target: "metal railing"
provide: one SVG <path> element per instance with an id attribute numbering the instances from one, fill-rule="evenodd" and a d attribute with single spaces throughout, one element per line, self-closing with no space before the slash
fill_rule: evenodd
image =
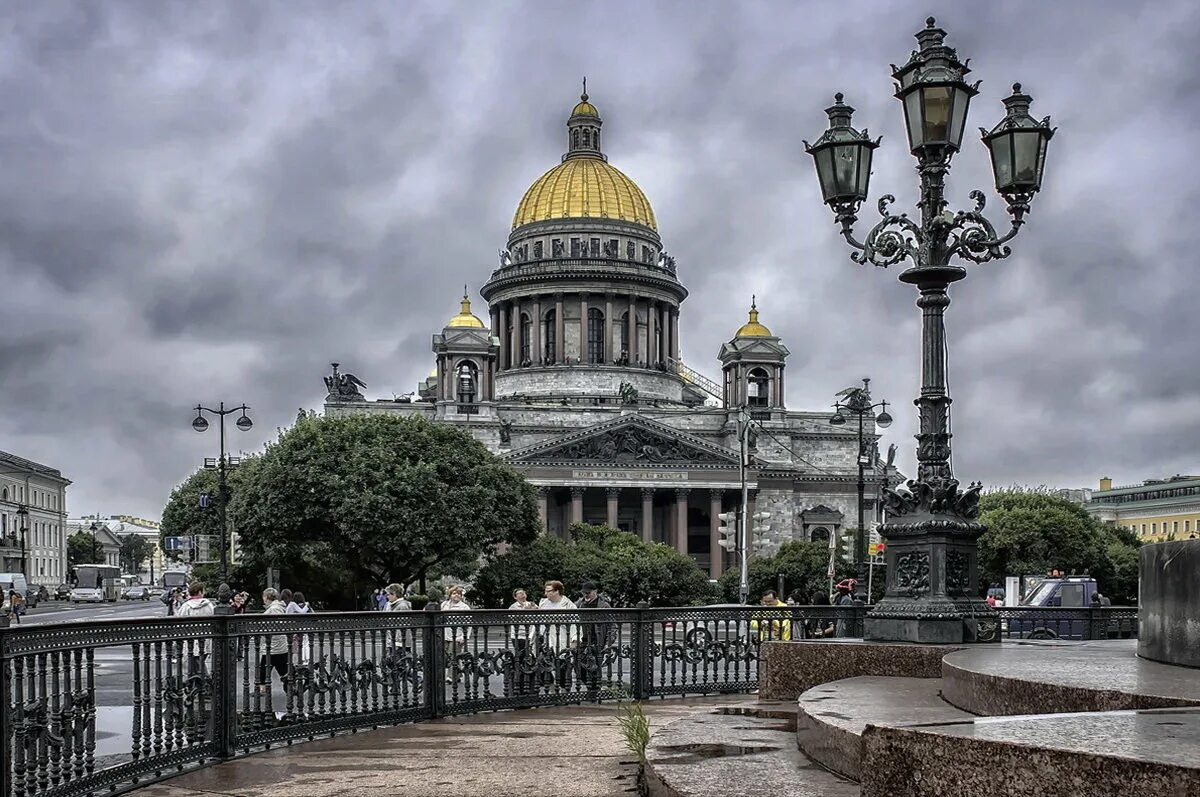
<path id="1" fill-rule="evenodd" d="M 1007 639 L 1057 639 L 1080 640 L 1122 639 L 1138 637 L 1138 607 L 1122 607 L 1114 606 L 1091 608 L 1019 607 L 996 607 L 1000 617 L 1000 637 Z"/>
<path id="2" fill-rule="evenodd" d="M 0 742 L 3 746 L 0 797 L 66 796 L 122 792 L 196 767 L 301 740 L 438 717 L 513 708 L 752 691 L 758 688 L 762 641 L 861 636 L 868 606 L 853 606 L 725 607 L 551 611 L 379 612 L 167 618 L 0 628 Z M 1018 623 L 1053 630 L 1060 636 L 1104 631 L 1127 620 L 1127 608 L 1106 610 L 1002 610 L 1007 636 L 1021 635 Z"/>

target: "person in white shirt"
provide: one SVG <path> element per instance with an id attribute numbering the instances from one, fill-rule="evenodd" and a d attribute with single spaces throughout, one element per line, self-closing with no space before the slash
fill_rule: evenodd
<path id="1" fill-rule="evenodd" d="M 404 597 L 404 590 L 402 586 L 396 583 L 388 585 L 385 591 L 386 601 L 383 606 L 383 611 L 388 612 L 411 611 L 412 607 L 411 603 Z"/>
<path id="2" fill-rule="evenodd" d="M 555 655 L 554 680 L 557 688 L 570 688 L 572 664 L 568 656 L 559 656 L 566 651 L 574 651 L 578 645 L 578 624 L 574 622 L 554 624 L 545 624 L 540 627 L 540 636 L 542 643 Z M 565 595 L 561 581 L 551 580 L 544 583 L 544 597 L 540 602 L 538 608 L 542 610 L 576 610 L 578 606 Z"/>
<path id="3" fill-rule="evenodd" d="M 214 608 L 212 602 L 205 598 L 203 584 L 197 581 L 189 584 L 189 599 L 182 603 L 176 611 L 174 615 L 178 617 L 201 616 L 210 616 L 214 614 Z"/>
<path id="4" fill-rule="evenodd" d="M 509 674 L 508 681 L 518 695 L 533 694 L 536 690 L 533 673 L 535 651 L 530 647 L 530 623 L 515 623 L 509 626 L 509 636 L 514 656 L 512 667 L 513 672 Z M 513 603 L 507 608 L 511 611 L 524 611 L 535 610 L 539 607 L 528 599 L 525 589 L 518 588 L 513 591 Z"/>
<path id="5" fill-rule="evenodd" d="M 454 666 L 455 659 L 465 650 L 467 642 L 470 636 L 471 628 L 467 623 L 470 618 L 461 618 L 454 622 L 449 623 L 445 626 L 444 633 L 447 668 L 454 673 L 453 679 L 448 673 L 446 677 L 446 683 L 458 683 L 462 676 L 460 670 Z M 464 593 L 461 586 L 452 586 L 449 591 L 447 599 L 439 606 L 442 611 L 469 611 L 473 608 L 464 600 Z"/>
<path id="6" fill-rule="evenodd" d="M 287 677 L 289 657 L 287 634 L 276 634 L 269 637 L 268 650 L 261 654 L 258 669 L 258 687 L 260 692 L 265 693 L 270 691 L 271 676 L 270 672 L 273 667 L 282 680 Z M 262 594 L 265 615 L 286 615 L 286 604 L 280 600 L 280 594 L 273 588 L 268 588 Z"/>

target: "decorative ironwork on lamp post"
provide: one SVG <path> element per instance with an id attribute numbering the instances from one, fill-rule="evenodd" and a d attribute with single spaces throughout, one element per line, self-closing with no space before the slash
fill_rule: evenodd
<path id="1" fill-rule="evenodd" d="M 880 428 L 889 428 L 893 419 L 887 411 L 888 402 L 884 400 L 874 404 L 869 389 L 870 378 L 863 378 L 863 386 L 849 388 L 840 392 L 838 401 L 834 403 L 835 413 L 830 419 L 831 424 L 837 426 L 844 425 L 847 419 L 843 413 L 857 415 L 857 522 L 858 534 L 855 556 L 862 586 L 867 584 L 868 535 L 865 525 L 865 467 L 871 463 L 871 455 L 866 449 L 864 433 L 864 418 L 879 409 L 879 414 L 874 416 L 875 425 Z"/>
<path id="2" fill-rule="evenodd" d="M 911 260 L 913 265 L 899 275 L 901 281 L 917 287 L 922 315 L 922 387 L 919 399 L 918 473 L 905 490 L 883 490 L 889 522 L 879 528 L 887 540 L 888 585 L 884 597 L 867 618 L 867 638 L 931 642 L 954 642 L 992 639 L 998 630 L 997 615 L 977 593 L 976 539 L 986 530 L 977 520 L 980 483 L 961 490 L 950 469 L 950 399 L 947 394 L 944 313 L 950 302 L 948 286 L 966 277 L 966 269 L 951 259 L 982 263 L 1011 255 L 1007 242 L 1019 232 L 1042 181 L 1047 145 L 1054 132 L 1047 117 L 1039 121 L 1028 114 L 1031 100 L 1018 83 L 1005 101 L 1006 115 L 991 131 L 981 130 L 983 143 L 989 149 L 997 191 L 1007 203 L 1011 227 L 1001 236 L 983 214 L 986 199 L 978 189 L 969 193 L 975 207 L 952 213 L 945 198 L 945 176 L 961 144 L 970 100 L 979 91 L 963 79 L 970 69 L 944 41 L 946 34 L 931 17 L 916 36 L 919 47 L 902 67 L 892 67 L 897 97 L 903 104 L 908 139 L 920 180 L 919 222 L 888 211 L 895 197 L 884 194 L 877 204 L 882 218 L 860 243 L 853 231 L 860 205 L 866 200 L 873 152 L 880 142 L 851 127 L 852 110 L 838 93 L 827 112 L 830 126 L 806 151 L 813 155 L 824 201 L 833 211 L 856 263 L 884 267 Z"/>
<path id="3" fill-rule="evenodd" d="M 208 413 L 218 416 L 220 455 L 216 465 L 219 481 L 218 490 L 219 556 L 219 578 L 218 599 L 220 604 L 227 604 L 229 596 L 228 583 L 228 532 L 226 516 L 229 493 L 227 482 L 227 473 L 229 462 L 225 447 L 225 417 L 236 412 L 242 412 L 235 424 L 238 429 L 244 432 L 252 428 L 253 424 L 247 414 L 249 407 L 245 404 L 227 409 L 221 401 L 218 410 L 197 405 L 196 410 L 197 414 L 192 423 L 193 430 L 204 433 L 210 425 L 203 414 Z"/>

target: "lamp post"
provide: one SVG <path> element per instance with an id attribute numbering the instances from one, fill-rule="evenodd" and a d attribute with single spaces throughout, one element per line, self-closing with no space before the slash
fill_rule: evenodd
<path id="1" fill-rule="evenodd" d="M 92 551 L 93 555 L 92 560 L 94 564 L 104 564 L 99 560 L 98 545 L 98 532 L 101 527 L 100 521 L 100 514 L 96 513 L 96 519 L 90 524 L 89 529 L 91 531 L 93 540 L 92 545 Z"/>
<path id="2" fill-rule="evenodd" d="M 860 583 L 866 584 L 867 552 L 867 535 L 864 516 L 865 492 L 864 469 L 870 462 L 870 457 L 866 449 L 864 437 L 864 417 L 873 413 L 878 408 L 881 412 L 875 416 L 875 425 L 881 428 L 889 428 L 893 419 L 887 411 L 888 401 L 873 403 L 869 390 L 870 378 L 863 378 L 863 387 L 852 387 L 838 393 L 839 399 L 834 403 L 835 413 L 830 419 L 831 424 L 837 426 L 844 425 L 847 419 L 844 413 L 849 413 L 857 416 L 857 440 L 858 444 L 857 465 L 857 521 L 858 533 L 855 558 L 860 575 Z"/>
<path id="3" fill-rule="evenodd" d="M 980 484 L 974 483 L 961 492 L 950 465 L 950 399 L 947 394 L 944 313 L 950 302 L 948 286 L 966 277 L 966 269 L 951 259 L 982 263 L 1011 255 L 1007 242 L 1018 234 L 1042 181 L 1047 145 L 1054 132 L 1048 118 L 1038 121 L 1028 114 L 1031 98 L 1015 83 L 1012 95 L 1003 100 L 1007 115 L 989 132 L 981 129 L 983 143 L 989 150 L 996 188 L 1007 204 L 1011 227 L 1002 237 L 983 214 L 985 197 L 978 189 L 969 193 L 975 208 L 954 213 L 946 209 L 945 176 L 961 144 L 969 104 L 978 87 L 963 80 L 970 69 L 944 41 L 946 34 L 931 17 L 916 36 L 919 47 L 902 67 L 892 67 L 897 97 L 903 104 L 910 153 L 916 158 L 920 183 L 919 222 L 888 211 L 895 197 L 884 194 L 877 203 L 882 218 L 860 243 L 853 235 L 858 209 L 867 196 L 872 156 L 880 141 L 851 127 L 852 110 L 839 93 L 827 111 L 830 127 L 806 151 L 813 155 L 824 202 L 830 206 L 857 263 L 884 267 L 910 260 L 913 264 L 898 277 L 918 289 L 922 317 L 922 390 L 915 403 L 919 410 L 918 475 L 904 491 L 883 490 L 889 522 L 879 527 L 887 543 L 888 584 L 884 597 L 868 616 L 865 629 L 867 638 L 924 642 L 955 642 L 993 639 L 998 632 L 998 616 L 977 594 L 976 540 L 986 529 L 977 521 Z"/>
<path id="4" fill-rule="evenodd" d="M 19 517 L 21 572 L 28 586 L 29 576 L 27 572 L 27 527 L 28 507 L 24 504 L 19 504 L 15 513 Z"/>
<path id="5" fill-rule="evenodd" d="M 220 454 L 217 464 L 219 482 L 218 489 L 218 519 L 220 531 L 219 540 L 219 582 L 222 587 L 226 587 L 228 579 L 228 536 L 226 520 L 226 513 L 229 494 L 227 482 L 227 473 L 228 461 L 225 448 L 225 417 L 236 412 L 242 413 L 235 423 L 238 429 L 244 432 L 252 428 L 252 422 L 247 413 L 249 408 L 245 404 L 227 409 L 222 401 L 217 409 L 208 408 L 198 404 L 196 410 L 197 414 L 192 423 L 193 429 L 198 432 L 205 432 L 210 427 L 204 413 L 216 415 L 219 419 L 219 440 Z M 218 591 L 219 596 L 228 593 L 226 589 Z"/>

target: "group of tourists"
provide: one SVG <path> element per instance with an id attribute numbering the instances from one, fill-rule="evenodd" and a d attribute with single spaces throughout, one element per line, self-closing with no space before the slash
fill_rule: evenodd
<path id="1" fill-rule="evenodd" d="M 789 641 L 793 639 L 840 637 L 849 636 L 853 627 L 851 619 L 840 614 L 835 617 L 821 617 L 815 614 L 806 620 L 794 620 L 789 613 L 781 611 L 773 614 L 764 613 L 751 621 L 751 630 L 757 633 L 762 640 Z M 832 596 L 819 591 L 810 598 L 810 606 L 828 605 L 850 607 L 855 605 L 854 593 L 858 583 L 856 579 L 848 578 L 836 584 Z M 796 592 L 792 594 L 787 601 L 780 600 L 775 590 L 768 589 L 761 595 L 760 604 L 764 606 L 786 608 L 798 605 Z"/>

